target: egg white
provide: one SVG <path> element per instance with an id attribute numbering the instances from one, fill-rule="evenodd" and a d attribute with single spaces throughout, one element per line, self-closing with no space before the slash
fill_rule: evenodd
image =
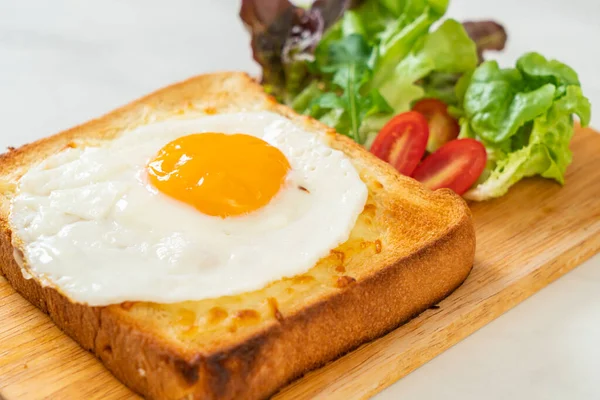
<path id="1" fill-rule="evenodd" d="M 56 287 L 73 301 L 98 306 L 130 301 L 148 301 L 167 303 L 231 295 L 262 288 L 272 281 L 306 272 L 332 249 L 346 241 L 367 199 L 367 190 L 348 158 L 341 152 L 331 149 L 315 134 L 307 132 L 284 117 L 270 112 L 251 112 L 209 116 L 188 120 L 174 120 L 143 126 L 99 147 L 70 148 L 48 158 L 27 172 L 19 181 L 17 196 L 12 201 L 10 219 L 14 243 L 23 250 L 24 274 Z M 259 137 L 281 150 L 290 162 L 291 170 L 282 189 L 267 206 L 244 216 L 225 218 L 204 215 L 192 207 L 164 195 L 147 182 L 146 164 L 164 145 L 181 136 L 203 132 L 243 133 Z"/>

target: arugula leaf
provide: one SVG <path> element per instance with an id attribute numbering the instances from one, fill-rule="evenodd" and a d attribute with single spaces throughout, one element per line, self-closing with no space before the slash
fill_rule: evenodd
<path id="1" fill-rule="evenodd" d="M 343 109 L 343 104 L 340 96 L 332 92 L 327 92 L 329 93 L 324 93 L 312 99 L 304 111 L 304 113 L 312 116 L 319 119 L 331 109 Z"/>
<path id="2" fill-rule="evenodd" d="M 372 50 L 360 34 L 352 34 L 342 39 L 330 42 L 327 52 L 321 52 L 322 56 L 314 61 L 318 68 L 327 78 L 325 83 L 329 91 L 314 97 L 307 108 L 303 112 L 328 123 L 341 133 L 349 136 L 359 143 L 365 142 L 360 132 L 360 128 L 365 117 L 381 113 L 389 113 L 391 109 L 385 100 L 375 89 L 364 95 L 363 88 L 371 77 L 370 61 Z M 331 113 L 337 109 L 343 112 Z"/>
<path id="3" fill-rule="evenodd" d="M 350 119 L 350 134 L 356 142 L 361 142 L 358 130 L 360 126 L 361 107 L 360 106 L 361 101 L 359 91 L 361 87 L 365 82 L 364 75 L 366 74 L 361 74 L 361 71 L 357 71 L 357 63 L 351 63 L 346 66 L 340 68 L 333 78 L 333 83 L 343 88 L 343 94 L 341 98 Z"/>
<path id="4" fill-rule="evenodd" d="M 372 49 L 368 44 L 362 35 L 354 33 L 344 37 L 344 38 L 330 43 L 327 49 L 327 53 L 322 56 L 317 58 L 315 62 L 321 72 L 326 73 L 334 72 L 341 66 L 348 64 L 356 64 L 367 65 L 372 53 Z"/>
<path id="5" fill-rule="evenodd" d="M 320 83 L 317 81 L 312 81 L 307 87 L 296 96 L 290 105 L 294 110 L 298 112 L 307 114 L 306 110 L 308 109 L 310 103 L 316 98 L 324 94 L 320 87 Z"/>

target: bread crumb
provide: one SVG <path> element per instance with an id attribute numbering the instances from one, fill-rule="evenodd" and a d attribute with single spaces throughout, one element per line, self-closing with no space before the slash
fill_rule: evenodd
<path id="1" fill-rule="evenodd" d="M 138 373 L 141 377 L 145 377 L 146 375 L 146 371 L 142 368 L 138 368 Z"/>

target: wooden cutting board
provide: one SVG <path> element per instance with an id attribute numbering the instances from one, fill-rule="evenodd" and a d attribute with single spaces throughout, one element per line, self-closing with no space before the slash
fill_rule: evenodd
<path id="1" fill-rule="evenodd" d="M 293 383 L 277 395 L 276 399 L 307 399 L 317 397 L 331 399 L 365 398 L 376 393 L 423 364 L 600 251 L 600 135 L 588 129 L 578 129 L 572 144 L 574 160 L 567 173 L 567 185 L 563 188 L 550 180 L 532 179 L 520 183 L 505 196 L 494 201 L 471 205 L 477 231 L 477 249 L 474 269 L 468 279 L 455 293 L 439 304 L 439 309 L 431 309 L 386 336 L 365 345 L 341 358 Z M 7 400 L 22 399 L 128 399 L 137 397 L 121 384 L 92 356 L 60 331 L 47 317 L 17 294 L 4 279 L 0 277 L 0 396 Z"/>

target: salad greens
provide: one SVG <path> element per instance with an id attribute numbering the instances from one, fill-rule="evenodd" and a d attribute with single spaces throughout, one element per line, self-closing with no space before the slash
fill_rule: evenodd
<path id="1" fill-rule="evenodd" d="M 477 58 L 476 47 L 466 34 L 461 24 L 453 20 L 446 20 L 438 29 L 424 36 L 414 45 L 410 52 L 397 64 L 392 73 L 378 88 L 393 110 L 393 115 L 409 110 L 413 102 L 425 96 L 427 90 L 430 96 L 444 96 L 440 93 L 436 95 L 437 91 L 444 90 L 443 82 L 439 82 L 441 86 L 435 85 L 435 79 L 428 80 L 428 86 L 424 87 L 422 80 L 434 74 L 438 76 L 460 74 L 471 70 L 477 66 Z M 364 129 L 368 135 L 376 135 L 388 118 L 384 117 L 367 121 Z"/>
<path id="2" fill-rule="evenodd" d="M 514 68 L 501 69 L 495 61 L 484 62 L 483 55 L 486 50 L 503 50 L 507 37 L 505 29 L 494 21 L 460 22 L 443 18 L 450 0 L 315 0 L 309 8 L 296 7 L 288 0 L 243 0 L 240 14 L 252 34 L 253 53 L 263 70 L 263 84 L 268 92 L 300 113 L 312 116 L 368 148 L 383 126 L 394 116 L 410 110 L 414 103 L 423 98 L 436 98 L 446 104 L 451 115 L 459 119 L 461 129 L 459 138 L 473 138 L 484 145 L 488 154 L 487 167 L 474 187 L 466 195 L 469 199 L 482 200 L 503 195 L 510 186 L 524 177 L 538 175 L 563 183 L 565 170 L 572 157 L 568 146 L 574 130 L 573 115 L 577 115 L 582 125 L 590 123 L 590 104 L 582 93 L 577 74 L 568 66 L 533 52 L 521 57 Z"/>
<path id="3" fill-rule="evenodd" d="M 493 22 L 469 22 L 464 26 L 453 20 L 447 20 L 433 31 L 431 26 L 442 18 L 448 6 L 448 0 L 367 0 L 360 2 L 344 0 L 317 0 L 307 9 L 297 7 L 287 0 L 243 0 L 240 14 L 252 34 L 252 46 L 255 59 L 263 68 L 263 84 L 268 92 L 297 111 L 318 119 L 362 144 L 375 135 L 387 120 L 396 114 L 409 110 L 413 102 L 427 95 L 455 103 L 454 86 L 462 74 L 473 69 L 478 64 L 479 56 L 484 50 L 502 48 L 507 36 L 501 26 Z M 472 32 L 473 38 L 468 37 L 465 26 Z"/>
<path id="4" fill-rule="evenodd" d="M 298 95 L 292 105 L 296 110 L 312 116 L 346 134 L 359 143 L 364 142 L 359 131 L 363 119 L 368 116 L 383 113 L 389 113 L 393 111 L 378 90 L 370 90 L 366 88 L 372 77 L 371 57 L 373 49 L 365 40 L 362 35 L 353 33 L 341 39 L 328 41 L 325 49 L 318 47 L 316 51 L 317 57 L 310 67 L 317 70 L 322 78 L 322 81 L 314 81 Z"/>
<path id="5" fill-rule="evenodd" d="M 469 36 L 476 44 L 478 50 L 479 62 L 483 61 L 483 52 L 489 50 L 494 50 L 499 51 L 503 50 L 507 40 L 507 36 L 506 32 L 502 26 L 494 21 L 487 20 L 489 21 L 481 21 L 477 22 L 469 21 L 464 22 L 463 25 Z"/>
<path id="6" fill-rule="evenodd" d="M 392 115 L 409 110 L 412 102 L 424 96 L 426 90 L 417 82 L 435 72 L 460 74 L 473 69 L 477 64 L 477 50 L 473 41 L 469 38 L 461 24 L 453 20 L 448 20 L 430 34 L 431 25 L 442 17 L 448 5 L 448 0 L 381 1 L 367 0 L 358 7 L 347 12 L 325 35 L 316 47 L 313 60 L 308 63 L 312 84 L 296 95 L 296 99 L 290 103 L 295 110 L 321 120 L 362 144 L 371 136 L 376 134 Z M 437 88 L 429 87 L 430 92 Z"/>
<path id="7" fill-rule="evenodd" d="M 583 96 L 577 74 L 569 67 L 555 60 L 548 60 L 536 53 L 528 53 L 519 58 L 515 68 L 500 69 L 495 61 L 488 61 L 479 66 L 468 79 L 465 90 L 461 97 L 462 111 L 460 137 L 471 137 L 483 142 L 488 152 L 488 167 L 477 185 L 466 194 L 467 199 L 481 200 L 501 196 L 507 192 L 510 186 L 524 177 L 539 175 L 564 183 L 564 174 L 572 159 L 569 143 L 574 131 L 572 114 L 578 115 L 582 125 L 589 124 L 591 109 L 589 101 Z"/>
<path id="8" fill-rule="evenodd" d="M 307 63 L 312 57 L 312 53 L 327 29 L 336 22 L 350 5 L 350 0 L 316 0 L 308 10 L 294 6 L 289 0 L 243 0 L 239 15 L 252 35 L 251 44 L 255 60 L 263 67 L 263 84 L 265 88 L 280 99 L 290 100 L 292 93 L 296 93 L 303 83 L 307 73 Z"/>

